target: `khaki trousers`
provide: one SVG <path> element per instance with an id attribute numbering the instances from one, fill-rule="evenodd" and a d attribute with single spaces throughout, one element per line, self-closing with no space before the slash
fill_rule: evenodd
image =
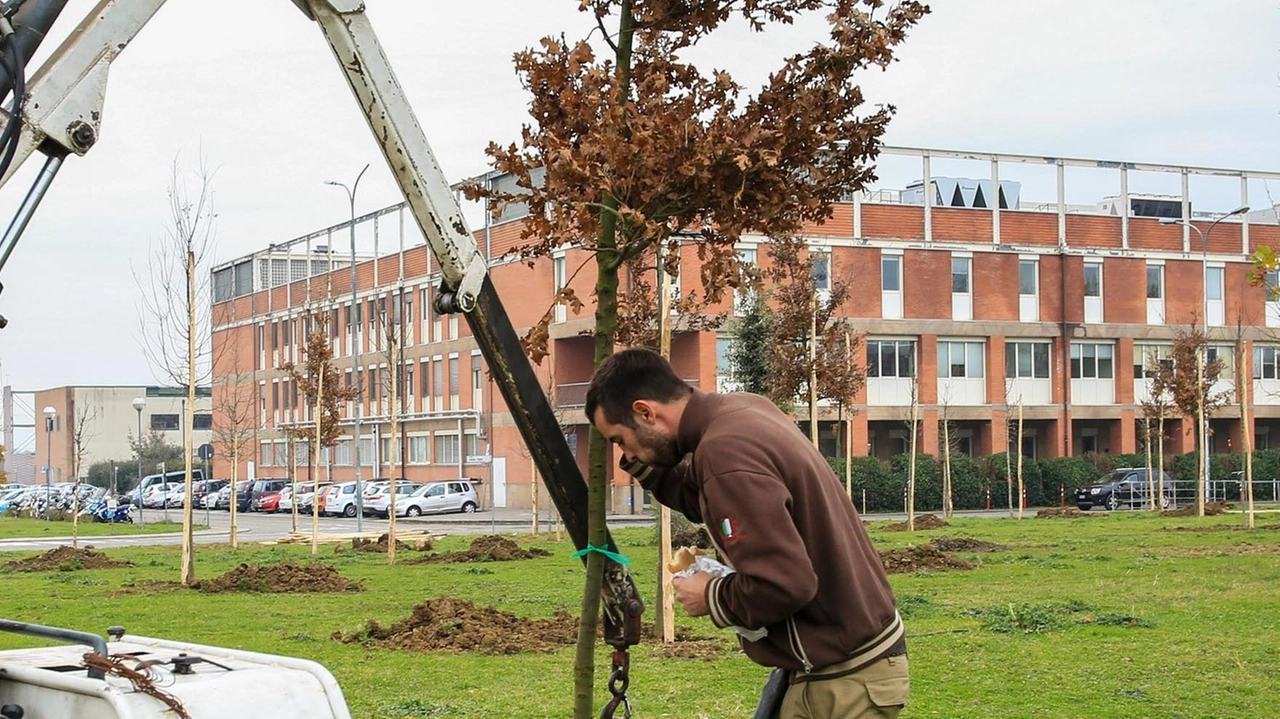
<path id="1" fill-rule="evenodd" d="M 857 672 L 841 677 L 800 682 L 790 685 L 782 703 L 778 719 L 896 719 L 906 702 L 909 694 L 908 656 L 902 655 L 879 660 Z"/>

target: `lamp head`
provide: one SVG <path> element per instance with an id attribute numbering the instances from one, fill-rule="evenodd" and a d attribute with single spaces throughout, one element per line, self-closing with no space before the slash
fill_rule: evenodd
<path id="1" fill-rule="evenodd" d="M 145 406 L 146 402 L 145 398 L 141 397 L 136 397 L 132 400 L 131 404 L 134 409 L 140 413 Z"/>
<path id="2" fill-rule="evenodd" d="M 56 416 L 57 412 L 55 408 L 51 406 L 46 406 L 43 410 L 43 414 L 45 418 L 51 420 Z"/>

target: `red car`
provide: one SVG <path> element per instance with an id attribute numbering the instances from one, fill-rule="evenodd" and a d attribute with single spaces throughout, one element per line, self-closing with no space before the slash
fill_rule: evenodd
<path id="1" fill-rule="evenodd" d="M 257 511 L 268 513 L 276 513 L 279 509 L 279 503 L 281 498 L 281 494 L 277 492 L 273 492 L 261 496 L 257 501 Z"/>

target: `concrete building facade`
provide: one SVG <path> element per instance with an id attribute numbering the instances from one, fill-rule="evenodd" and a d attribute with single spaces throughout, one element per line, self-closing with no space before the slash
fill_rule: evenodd
<path id="1" fill-rule="evenodd" d="M 133 406 L 134 398 L 142 398 L 145 403 L 140 415 L 143 437 L 155 432 L 169 444 L 182 447 L 186 394 L 185 389 L 153 386 L 69 386 L 35 391 L 35 464 L 33 476 L 15 478 L 15 481 L 45 483 L 45 467 L 49 470 L 48 480 L 52 482 L 73 481 L 78 432 L 83 449 L 78 473 L 84 478 L 90 465 L 103 460 L 120 460 L 127 463 L 136 456 L 133 443 L 138 434 L 139 413 Z M 196 447 L 212 440 L 211 394 L 208 388 L 198 388 L 193 435 Z M 48 406 L 55 411 L 51 432 L 43 412 Z M 152 468 L 144 468 L 144 473 L 152 472 Z"/>
<path id="2" fill-rule="evenodd" d="M 883 189 L 850 194 L 829 221 L 805 230 L 811 253 L 822 253 L 830 276 L 851 284 L 844 312 L 864 334 L 867 383 L 850 407 L 818 407 L 824 450 L 837 456 L 837 419 L 847 423 L 852 454 L 887 457 L 905 450 L 911 395 L 921 404 L 920 450 L 938 452 L 938 422 L 946 419 L 961 451 L 981 455 L 1007 450 L 1009 421 L 1022 408 L 1024 454 L 1035 457 L 1138 451 L 1142 400 L 1150 389 L 1145 367 L 1168 356 L 1178 329 L 1207 324 L 1212 354 L 1227 361 L 1220 389 L 1231 391 L 1237 371 L 1249 379 L 1251 436 L 1259 448 L 1280 440 L 1280 303 L 1252 281 L 1250 254 L 1261 245 L 1280 245 L 1280 226 L 1236 216 L 1209 226 L 1280 173 L 886 147 L 885 155 L 918 163 L 918 177 L 900 191 Z M 463 476 L 481 480 L 488 503 L 526 508 L 534 499 L 533 469 L 462 318 L 434 314 L 430 298 L 438 280 L 430 257 L 402 204 L 357 218 L 356 302 L 353 308 L 350 267 L 333 252 L 352 228 L 344 223 L 214 268 L 215 425 L 226 417 L 218 408 L 239 387 L 251 406 L 252 445 L 241 464 L 241 475 L 284 477 L 290 472 L 286 429 L 311 425 L 313 413 L 280 365 L 300 361 L 308 329 L 323 321 L 344 385 L 351 382 L 357 326 L 365 387 L 362 475 L 433 479 Z M 550 355 L 537 367 L 582 467 L 586 464 L 587 426 L 581 408 L 591 371 L 590 309 L 576 316 L 551 301 L 562 286 L 588 299 L 596 277 L 590 255 L 574 248 L 529 265 L 507 259 L 523 228 L 519 208 L 474 233 L 515 327 L 528 328 L 551 310 Z M 731 337 L 725 331 L 676 334 L 671 358 L 679 374 L 705 390 L 733 385 L 724 352 Z M 1067 171 L 1107 172 L 1121 192 L 1098 192 L 1092 203 L 1067 204 Z M 353 477 L 352 403 L 343 408 L 345 437 L 321 458 L 325 478 Z M 1242 447 L 1238 407 L 1214 413 L 1210 446 L 1215 453 Z M 399 364 L 403 422 L 396 447 L 389 442 L 387 377 Z M 1175 419 L 1167 433 L 1168 451 L 1187 452 L 1196 446 L 1190 420 Z M 1035 202 L 1019 175 L 1053 172 L 1049 201 Z M 637 508 L 645 499 L 623 476 L 615 481 L 614 509 Z M 768 262 L 768 238 L 746 238 L 739 249 L 747 261 Z M 386 356 L 387 317 L 398 318 L 404 342 L 399 358 Z M 964 177 L 936 177 L 930 164 L 946 161 L 978 172 Z M 697 277 L 696 246 L 682 250 L 682 275 Z M 1181 193 L 1128 192 L 1132 183 L 1181 187 Z M 1201 177 L 1235 183 L 1200 193 Z M 225 477 L 227 451 L 219 451 L 214 473 Z M 311 459 L 304 442 L 296 452 L 301 468 Z"/>

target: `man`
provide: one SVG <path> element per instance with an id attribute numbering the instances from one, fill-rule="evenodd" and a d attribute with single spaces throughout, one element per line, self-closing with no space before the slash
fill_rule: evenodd
<path id="1" fill-rule="evenodd" d="M 677 599 L 691 616 L 708 615 L 717 627 L 765 628 L 768 634 L 757 641 L 742 641 L 745 653 L 758 664 L 792 671 L 779 714 L 782 719 L 897 717 L 907 698 L 909 683 L 904 629 L 882 564 L 852 504 L 827 463 L 789 417 L 764 398 L 749 394 L 715 394 L 698 391 L 683 381 L 659 354 L 634 348 L 612 355 L 600 367 L 587 389 L 586 415 L 606 439 L 621 448 L 623 468 L 632 473 L 659 501 L 707 527 L 719 555 L 736 572 L 716 579 L 705 572 L 674 581 Z"/>

